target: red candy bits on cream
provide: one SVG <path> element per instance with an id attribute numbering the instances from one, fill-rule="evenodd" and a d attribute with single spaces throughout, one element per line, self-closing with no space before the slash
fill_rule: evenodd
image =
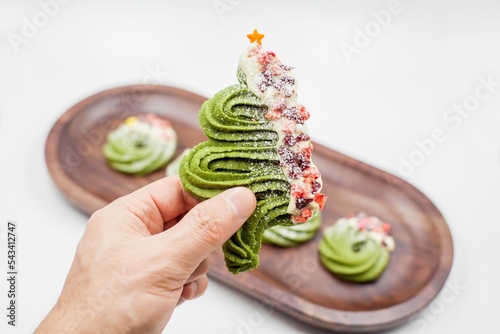
<path id="1" fill-rule="evenodd" d="M 293 68 L 281 63 L 274 52 L 263 50 L 260 43 L 252 42 L 246 52 L 240 57 L 239 68 L 245 76 L 246 83 L 250 91 L 264 102 L 268 109 L 266 119 L 272 123 L 274 130 L 278 133 L 279 137 L 276 148 L 282 169 L 291 185 L 291 197 L 287 212 L 292 215 L 292 220 L 295 224 L 306 222 L 317 211 L 322 210 L 327 197 L 320 192 L 322 185 L 321 174 L 311 160 L 313 148 L 305 121 L 310 118 L 310 113 L 303 105 L 297 104 L 296 81 L 291 71 Z"/>

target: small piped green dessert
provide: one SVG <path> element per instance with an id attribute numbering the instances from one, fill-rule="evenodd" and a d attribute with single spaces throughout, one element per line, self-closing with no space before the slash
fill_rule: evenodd
<path id="1" fill-rule="evenodd" d="M 262 239 L 264 243 L 282 247 L 291 247 L 299 245 L 313 239 L 321 225 L 321 213 L 317 212 L 310 220 L 302 224 L 287 226 L 278 225 L 265 230 Z"/>
<path id="2" fill-rule="evenodd" d="M 152 172 L 164 166 L 172 158 L 175 153 L 177 145 L 177 135 L 169 122 L 153 114 L 144 114 L 146 115 L 133 116 L 128 118 L 114 130 L 109 133 L 107 137 L 107 141 L 103 148 L 103 153 L 110 166 L 114 169 L 127 174 L 144 175 Z"/>
<path id="3" fill-rule="evenodd" d="M 356 216 L 348 217 L 339 219 L 334 225 L 325 229 L 319 245 L 320 260 L 324 267 L 343 280 L 360 283 L 368 282 L 376 280 L 382 273 L 388 264 L 390 256 L 390 252 L 394 250 L 395 246 L 394 239 L 388 235 L 391 229 L 390 225 L 373 216 L 367 216 L 362 212 Z"/>

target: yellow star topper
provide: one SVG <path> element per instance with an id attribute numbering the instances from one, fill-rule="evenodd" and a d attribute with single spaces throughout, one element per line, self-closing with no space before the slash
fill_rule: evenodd
<path id="1" fill-rule="evenodd" d="M 262 37 L 263 39 L 265 35 L 264 34 L 260 34 L 257 29 L 253 29 L 255 30 L 250 34 L 249 34 L 246 36 L 250 39 L 250 43 L 256 42 L 260 45 L 262 45 Z"/>

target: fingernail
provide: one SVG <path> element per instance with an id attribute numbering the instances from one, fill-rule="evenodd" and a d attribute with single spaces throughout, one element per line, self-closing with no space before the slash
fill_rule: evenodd
<path id="1" fill-rule="evenodd" d="M 237 214 L 238 218 L 243 219 L 247 219 L 253 212 L 255 208 L 254 205 L 255 201 L 254 196 L 248 189 L 240 187 L 229 190 L 224 196 L 229 205 L 234 208 L 234 209 Z"/>
<path id="2" fill-rule="evenodd" d="M 178 305 L 184 301 L 189 300 L 196 298 L 196 296 L 199 286 L 197 281 L 193 281 L 184 285 L 184 289 L 179 300 L 179 301 Z"/>
<path id="3" fill-rule="evenodd" d="M 192 294 L 191 298 L 193 298 L 196 294 L 198 290 L 198 288 L 199 286 L 197 281 L 194 281 L 190 283 L 192 292 Z"/>

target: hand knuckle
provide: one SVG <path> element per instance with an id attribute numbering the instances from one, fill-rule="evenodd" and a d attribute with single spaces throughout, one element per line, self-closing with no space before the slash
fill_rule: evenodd
<path id="1" fill-rule="evenodd" d="M 224 228 L 221 215 L 216 212 L 210 211 L 201 211 L 197 210 L 195 214 L 194 221 L 196 225 L 195 228 L 197 228 L 199 231 L 208 242 L 214 242 L 220 240 L 225 234 Z"/>

